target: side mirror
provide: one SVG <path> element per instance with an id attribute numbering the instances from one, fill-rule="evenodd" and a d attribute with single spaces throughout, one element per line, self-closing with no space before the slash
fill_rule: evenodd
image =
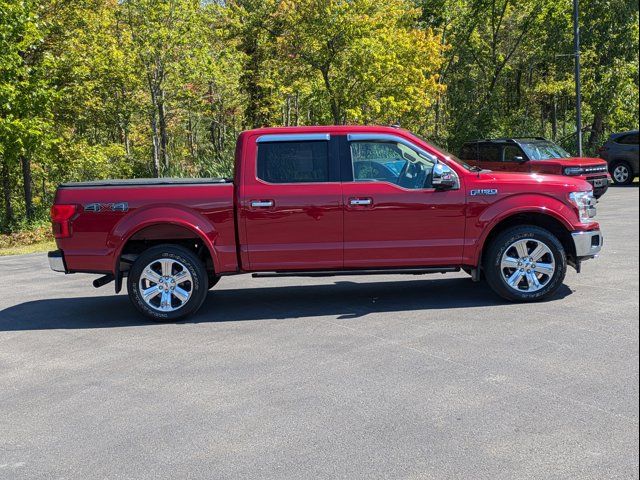
<path id="1" fill-rule="evenodd" d="M 458 188 L 459 184 L 458 178 L 456 173 L 448 166 L 441 163 L 439 163 L 434 166 L 432 174 L 432 184 L 434 188 L 438 190 L 442 190 Z"/>
<path id="2" fill-rule="evenodd" d="M 517 156 L 513 157 L 513 160 L 518 163 L 525 163 L 527 161 L 524 157 L 520 156 Z"/>

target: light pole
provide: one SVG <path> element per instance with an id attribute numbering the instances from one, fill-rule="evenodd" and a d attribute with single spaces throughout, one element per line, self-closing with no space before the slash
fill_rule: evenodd
<path id="1" fill-rule="evenodd" d="M 583 153 L 582 148 L 582 126 L 581 103 L 581 93 L 580 70 L 580 40 L 579 17 L 579 0 L 573 0 L 573 11 L 574 33 L 574 46 L 575 68 L 575 79 L 576 101 L 576 124 L 577 138 L 578 156 L 582 157 Z"/>

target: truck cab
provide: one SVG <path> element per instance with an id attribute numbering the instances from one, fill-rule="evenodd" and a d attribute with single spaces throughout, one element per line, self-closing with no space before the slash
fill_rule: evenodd
<path id="1" fill-rule="evenodd" d="M 52 268 L 66 273 L 89 272 L 103 275 L 93 285 L 101 286 L 114 280 L 118 292 L 125 280 L 134 307 L 156 321 L 174 321 L 196 312 L 205 300 L 207 291 L 226 275 L 249 273 L 256 277 L 357 275 L 398 273 L 421 274 L 467 271 L 475 282 L 485 279 L 497 294 L 510 301 L 525 302 L 550 298 L 562 283 L 568 265 L 580 269 L 582 261 L 597 256 L 602 246 L 592 186 L 584 180 L 567 176 L 487 171 L 470 165 L 403 129 L 373 126 L 328 126 L 312 127 L 265 128 L 242 132 L 237 141 L 234 179 L 158 179 L 90 182 L 60 185 L 51 213 L 58 250 L 49 254 Z"/>

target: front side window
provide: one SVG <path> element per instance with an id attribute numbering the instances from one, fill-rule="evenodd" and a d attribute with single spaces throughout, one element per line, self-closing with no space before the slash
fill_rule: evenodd
<path id="1" fill-rule="evenodd" d="M 572 156 L 558 145 L 552 142 L 540 140 L 541 141 L 524 142 L 520 142 L 520 145 L 530 160 L 541 160 L 563 158 L 569 158 Z"/>
<path id="2" fill-rule="evenodd" d="M 521 148 L 515 145 L 507 145 L 504 149 L 504 162 L 517 162 L 523 160 L 525 156 Z"/>
<path id="3" fill-rule="evenodd" d="M 260 179 L 270 183 L 308 183 L 329 182 L 328 141 L 288 141 L 286 142 L 262 143 L 258 145 L 257 170 Z"/>
<path id="4" fill-rule="evenodd" d="M 354 181 L 381 181 L 391 183 L 407 189 L 416 189 L 431 188 L 432 172 L 435 162 L 421 155 L 404 144 L 393 142 L 357 141 L 350 144 Z"/>

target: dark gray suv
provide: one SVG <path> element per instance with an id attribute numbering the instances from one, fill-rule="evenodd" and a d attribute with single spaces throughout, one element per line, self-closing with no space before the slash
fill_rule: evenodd
<path id="1" fill-rule="evenodd" d="M 607 161 L 612 178 L 616 184 L 625 185 L 631 184 L 639 174 L 639 130 L 625 132 L 612 134 L 604 146 L 599 149 L 599 156 Z"/>

